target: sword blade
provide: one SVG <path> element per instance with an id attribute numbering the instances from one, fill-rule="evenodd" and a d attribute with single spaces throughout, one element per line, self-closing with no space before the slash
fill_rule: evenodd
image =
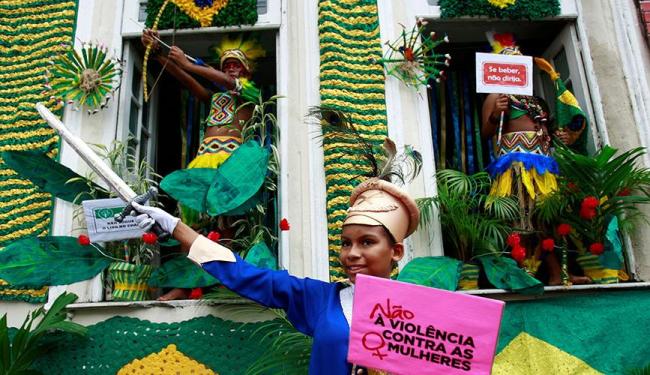
<path id="1" fill-rule="evenodd" d="M 88 165 L 95 173 L 105 181 L 109 188 L 113 190 L 123 200 L 128 204 L 137 195 L 101 158 L 82 140 L 71 132 L 67 128 L 54 114 L 41 103 L 37 103 L 36 108 L 43 119 L 47 121 L 49 125 L 57 131 L 60 135 L 76 152 Z"/>

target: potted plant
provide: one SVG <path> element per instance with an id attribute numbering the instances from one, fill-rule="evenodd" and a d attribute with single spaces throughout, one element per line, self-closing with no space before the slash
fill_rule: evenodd
<path id="1" fill-rule="evenodd" d="M 639 160 L 645 153 L 644 148 L 637 148 L 621 153 L 612 147 L 606 146 L 594 155 L 590 156 L 578 154 L 558 144 L 554 156 L 560 167 L 561 177 L 558 182 L 558 190 L 546 199 L 540 201 L 536 209 L 536 213 L 540 219 L 559 228 L 563 223 L 567 229 L 560 249 L 565 251 L 569 248 L 577 253 L 577 261 L 586 275 L 596 283 L 613 283 L 626 276 L 622 270 L 624 263 L 624 255 L 620 236 L 631 233 L 639 220 L 646 218 L 637 205 L 650 203 L 650 169 L 639 165 Z M 561 266 L 566 269 L 566 255 Z"/>
<path id="2" fill-rule="evenodd" d="M 438 218 L 444 234 L 443 241 L 445 252 L 455 259 L 460 266 L 458 274 L 458 289 L 478 289 L 479 263 L 483 268 L 490 282 L 497 287 L 524 291 L 539 292 L 541 283 L 525 275 L 511 259 L 500 256 L 505 246 L 505 241 L 512 229 L 511 223 L 518 219 L 519 211 L 517 203 L 512 197 L 489 197 L 490 178 L 486 172 L 480 172 L 473 175 L 467 175 L 459 171 L 446 169 L 436 172 L 437 195 L 416 200 L 421 212 L 421 225 L 429 225 L 434 218 L 434 208 L 438 209 Z M 451 262 L 447 260 L 439 266 L 449 269 Z M 406 267 L 402 273 L 408 273 Z"/>

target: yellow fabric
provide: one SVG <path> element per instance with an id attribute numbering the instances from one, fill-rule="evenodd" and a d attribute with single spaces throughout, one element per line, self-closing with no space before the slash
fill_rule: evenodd
<path id="1" fill-rule="evenodd" d="M 619 276 L 619 270 L 615 269 L 599 268 L 583 268 L 584 274 L 590 278 L 595 282 L 600 283 L 617 283 Z"/>
<path id="2" fill-rule="evenodd" d="M 522 162 L 515 162 L 509 169 L 496 178 L 491 187 L 490 196 L 503 197 L 513 195 L 513 169 L 519 168 L 522 182 L 531 198 L 535 199 L 538 195 L 543 196 L 557 190 L 557 180 L 555 175 L 548 172 L 544 174 L 540 175 L 534 168 L 528 171 L 525 170 Z"/>
<path id="3" fill-rule="evenodd" d="M 166 374 L 172 375 L 181 374 L 203 374 L 218 375 L 217 373 L 208 368 L 204 365 L 186 356 L 177 350 L 175 344 L 171 344 L 159 352 L 151 354 L 141 359 L 137 359 L 126 365 L 118 371 L 118 375 L 130 375 L 134 374 L 141 375 Z"/>
<path id="4" fill-rule="evenodd" d="M 569 354 L 546 342 L 532 336 L 526 332 L 522 332 L 513 339 L 495 358 L 492 370 L 492 375 L 546 375 L 550 374 L 557 375 L 572 375 L 577 374 L 584 375 L 601 374 L 586 363 L 578 358 Z"/>
<path id="5" fill-rule="evenodd" d="M 479 289 L 478 286 L 478 280 L 471 280 L 467 279 L 469 280 L 459 280 L 458 286 L 459 290 L 470 290 Z"/>
<path id="6" fill-rule="evenodd" d="M 499 197 L 508 196 L 512 194 L 512 187 L 513 183 L 512 178 L 512 169 L 509 169 L 497 177 L 491 187 L 490 195 Z"/>
<path id="7" fill-rule="evenodd" d="M 549 74 L 551 81 L 556 82 L 554 81 L 560 77 L 559 73 L 557 73 L 549 62 L 543 58 L 535 57 L 534 60 L 537 66 L 542 70 Z"/>
<path id="8" fill-rule="evenodd" d="M 231 154 L 224 152 L 223 153 L 209 154 L 198 155 L 195 159 L 190 162 L 188 166 L 189 169 L 196 168 L 208 168 L 215 169 L 222 165 L 226 161 Z"/>

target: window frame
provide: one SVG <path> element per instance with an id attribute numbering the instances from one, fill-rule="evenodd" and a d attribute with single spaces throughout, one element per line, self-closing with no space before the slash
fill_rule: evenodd
<path id="1" fill-rule="evenodd" d="M 579 79 L 582 86 L 581 92 L 576 95 L 584 107 L 591 125 L 591 137 L 596 150 L 609 142 L 602 108 L 595 107 L 593 103 L 601 103 L 602 101 L 592 63 L 583 20 L 579 15 L 581 8 L 574 0 L 560 0 L 561 12 L 557 19 L 568 21 L 567 26 L 571 42 L 575 45 L 572 52 L 580 63 L 574 79 Z M 411 88 L 405 89 L 396 80 L 386 80 L 386 100 L 389 134 L 400 147 L 404 132 L 400 124 L 403 103 L 411 101 L 415 103 L 417 123 L 421 139 L 425 140 L 422 145 L 422 152 L 425 163 L 423 169 L 426 196 L 435 195 L 435 164 L 433 160 L 433 148 L 430 130 L 428 101 L 416 99 L 427 96 L 426 88 L 420 87 L 416 91 Z M 400 20 L 407 29 L 413 26 L 416 20 L 421 18 L 434 21 L 441 19 L 440 6 L 432 4 L 431 0 L 413 0 L 405 4 L 403 9 L 396 10 L 398 17 L 394 16 L 394 8 L 390 0 L 378 0 L 381 34 L 382 41 L 394 40 L 402 29 L 395 26 Z M 418 245 L 424 244 L 430 248 L 428 256 L 444 256 L 440 225 L 437 220 L 428 231 L 411 241 Z M 566 287 L 545 286 L 544 290 L 559 293 L 560 289 L 571 291 L 598 289 L 612 289 L 646 287 L 650 284 L 642 281 L 605 285 L 591 284 L 587 286 L 573 286 L 567 289 Z M 628 270 L 633 280 L 638 278 L 635 269 L 634 250 L 628 235 L 624 239 L 628 261 Z M 493 295 L 514 294 L 500 289 L 486 289 L 468 292 L 470 294 Z M 404 262 L 400 262 L 400 267 L 413 257 L 413 244 L 407 243 L 407 251 Z"/>

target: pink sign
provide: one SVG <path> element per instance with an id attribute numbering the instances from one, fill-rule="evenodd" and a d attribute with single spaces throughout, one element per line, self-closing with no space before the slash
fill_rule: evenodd
<path id="1" fill-rule="evenodd" d="M 358 274 L 356 280 L 348 358 L 349 362 L 375 369 L 388 371 L 392 374 L 490 374 L 494 357 L 504 302 L 500 301 Z"/>

